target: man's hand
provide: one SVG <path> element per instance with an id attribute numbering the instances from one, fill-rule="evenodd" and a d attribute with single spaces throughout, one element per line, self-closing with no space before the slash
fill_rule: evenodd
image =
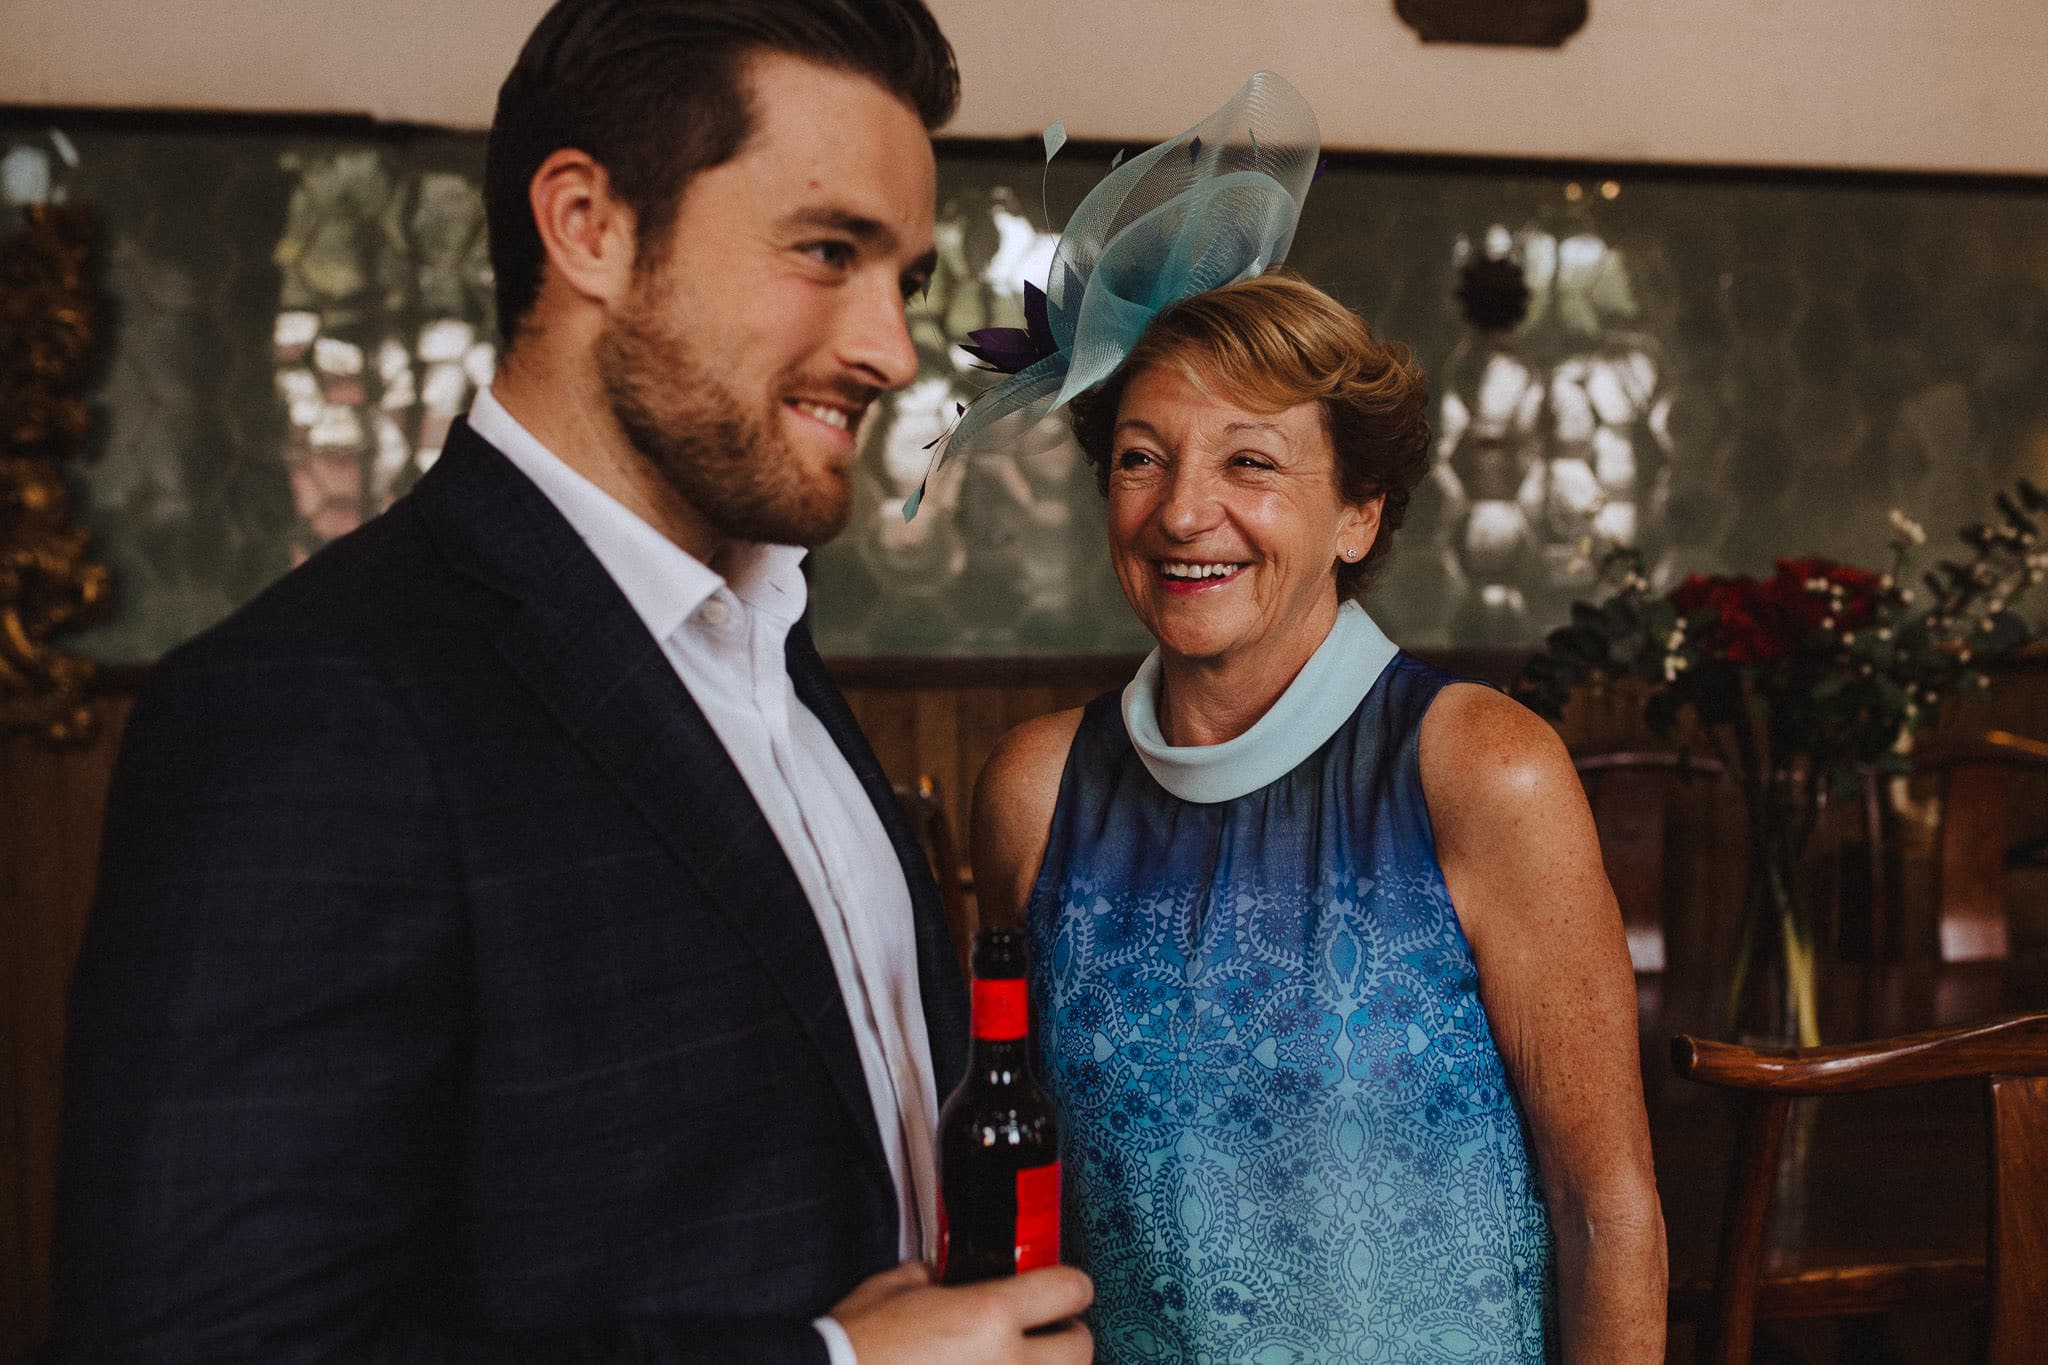
<path id="1" fill-rule="evenodd" d="M 1084 1365 L 1092 1358 L 1092 1339 L 1086 1327 L 1071 1320 L 1092 1302 L 1092 1284 L 1086 1275 L 1072 1267 L 1055 1266 L 969 1286 L 941 1287 L 931 1285 L 929 1269 L 920 1262 L 907 1262 L 864 1281 L 832 1310 L 831 1315 L 844 1328 L 861 1365 L 896 1365 L 900 1362 L 971 1361 L 988 1365 Z M 1027 1338 L 1027 1331 L 1052 1328 Z"/>

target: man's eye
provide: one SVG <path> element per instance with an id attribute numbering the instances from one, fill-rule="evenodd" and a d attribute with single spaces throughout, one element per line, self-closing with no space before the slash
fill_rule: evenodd
<path id="1" fill-rule="evenodd" d="M 906 304 L 911 302 L 923 294 L 930 284 L 930 276 L 919 275 L 906 277 L 901 282 L 902 295 Z"/>
<path id="2" fill-rule="evenodd" d="M 802 250 L 823 264 L 836 270 L 845 269 L 853 263 L 855 253 L 852 244 L 836 240 L 828 240 L 806 244 Z"/>

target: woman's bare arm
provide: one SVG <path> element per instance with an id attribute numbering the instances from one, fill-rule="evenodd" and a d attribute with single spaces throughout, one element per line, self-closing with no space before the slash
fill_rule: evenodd
<path id="1" fill-rule="evenodd" d="M 1000 739 L 981 771 L 974 794 L 970 843 L 979 921 L 985 925 L 1018 926 L 1043 860 L 1064 767 L 1083 712 L 1075 709 L 1038 717 L 1014 728 Z"/>
<path id="2" fill-rule="evenodd" d="M 1479 686 L 1447 687 L 1424 718 L 1420 755 L 1422 778 L 1447 887 L 1475 957 L 1482 1002 L 1531 1132 L 1536 1165 L 1557 1240 L 1562 1345 L 1568 1361 L 1662 1361 L 1666 1311 L 1665 1243 L 1639 1071 L 1634 981 L 1620 919 L 1584 794 L 1563 744 L 1545 722 L 1505 696 Z"/>

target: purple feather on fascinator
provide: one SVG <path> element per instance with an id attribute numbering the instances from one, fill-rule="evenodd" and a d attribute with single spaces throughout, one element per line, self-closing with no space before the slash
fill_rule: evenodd
<path id="1" fill-rule="evenodd" d="M 1054 354 L 1059 349 L 1049 326 L 1046 295 L 1042 289 L 1027 281 L 1023 288 L 1023 303 L 1027 326 L 1023 328 L 1002 327 L 978 329 L 969 334 L 972 343 L 961 343 L 961 349 L 982 362 L 985 369 L 1005 374 L 1015 374 L 1038 361 Z"/>

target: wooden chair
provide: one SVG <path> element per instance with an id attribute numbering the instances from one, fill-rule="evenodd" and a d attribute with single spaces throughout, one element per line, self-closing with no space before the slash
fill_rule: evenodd
<path id="1" fill-rule="evenodd" d="M 891 786 L 899 806 L 932 867 L 950 935 L 963 973 L 969 970 L 975 917 L 968 899 L 960 855 L 944 805 L 930 776 L 920 776 L 915 783 L 897 783 Z"/>
<path id="2" fill-rule="evenodd" d="M 1620 905 L 1632 963 L 1639 974 L 1662 973 L 1670 964 L 1665 923 L 1673 782 L 1695 776 L 1718 780 L 1724 769 L 1717 759 L 1664 750 L 1615 750 L 1575 755 L 1574 763 L 1587 794 L 1599 835 L 1607 875 Z"/>
<path id="3" fill-rule="evenodd" d="M 1915 769 L 1940 776 L 1942 804 L 1935 879 L 1940 955 L 1943 961 L 1965 961 L 2009 956 L 2010 942 L 2007 914 L 2007 872 L 2013 860 L 2009 844 L 2014 780 L 2048 772 L 2048 746 L 2001 731 L 1991 731 L 1969 744 L 1930 753 Z"/>
<path id="4" fill-rule="evenodd" d="M 1766 1232 L 1782 1141 L 1793 1097 L 1845 1094 L 1967 1078 L 1984 1080 L 1989 1104 L 1990 1211 L 1984 1272 L 1943 1264 L 1918 1285 L 1952 1302 L 1983 1289 L 1990 1306 L 1989 1360 L 1995 1365 L 2048 1361 L 2048 1128 L 2048 1011 L 1907 1036 L 1803 1049 L 1762 1050 L 1681 1035 L 1672 1040 L 1673 1067 L 1686 1079 L 1744 1092 L 1746 1098 L 1717 1256 L 1712 1311 L 1699 1359 L 1722 1365 L 1746 1365 L 1760 1310 L 1774 1316 L 1831 1315 L 1876 1311 L 1908 1301 L 1912 1266 L 1868 1267 L 1777 1281 L 1764 1275 Z"/>

